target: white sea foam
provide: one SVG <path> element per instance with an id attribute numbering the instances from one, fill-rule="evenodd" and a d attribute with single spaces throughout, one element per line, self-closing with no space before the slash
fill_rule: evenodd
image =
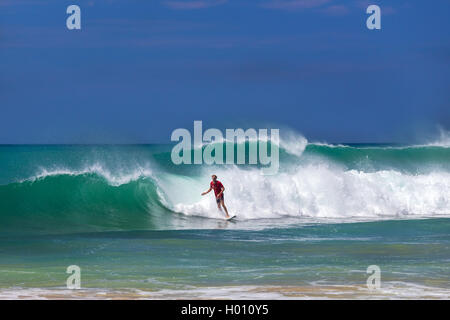
<path id="1" fill-rule="evenodd" d="M 368 290 L 364 285 L 342 285 L 314 283 L 304 286 L 234 286 L 212 287 L 192 287 L 184 289 L 165 289 L 154 291 L 150 291 L 134 289 L 99 289 L 95 288 L 76 290 L 70 290 L 63 288 L 18 288 L 0 289 L 0 299 L 8 300 L 15 299 L 100 299 L 207 299 L 232 299 L 236 300 L 247 299 L 269 299 L 273 300 L 280 299 L 295 299 L 299 300 L 320 299 L 395 299 L 450 299 L 450 289 L 446 288 L 425 286 L 418 284 L 392 281 L 383 283 L 380 289 L 373 291 Z"/>
<path id="2" fill-rule="evenodd" d="M 428 216 L 443 216 L 450 215 L 450 172 L 436 172 L 420 175 L 411 175 L 392 170 L 369 172 L 347 170 L 325 163 L 319 163 L 314 165 L 300 166 L 274 176 L 263 176 L 256 170 L 246 170 L 236 167 L 213 170 L 225 187 L 225 202 L 230 212 L 238 214 L 239 219 L 257 219 L 287 217 L 341 218 L 345 219 L 358 218 L 383 219 L 392 217 L 397 218 Z M 195 215 L 212 218 L 220 217 L 213 196 L 199 197 L 200 192 L 209 187 L 209 173 L 192 185 L 186 181 L 180 180 L 172 183 L 192 193 L 190 203 L 187 199 L 179 200 L 175 194 L 171 200 L 174 210 L 189 215 Z"/>

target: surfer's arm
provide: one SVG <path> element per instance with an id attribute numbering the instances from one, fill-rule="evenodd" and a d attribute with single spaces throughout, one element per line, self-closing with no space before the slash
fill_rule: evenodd
<path id="1" fill-rule="evenodd" d="M 202 196 L 207 194 L 208 193 L 212 190 L 211 186 L 209 189 L 201 194 Z"/>

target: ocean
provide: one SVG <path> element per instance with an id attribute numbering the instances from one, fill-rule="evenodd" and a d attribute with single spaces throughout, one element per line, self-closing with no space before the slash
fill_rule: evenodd
<path id="1" fill-rule="evenodd" d="M 251 299 L 402 299 L 417 298 L 450 299 L 450 147 L 444 144 L 410 145 L 386 144 L 338 144 L 312 143 L 301 137 L 280 142 L 280 167 L 277 175 L 262 175 L 259 167 L 252 165 L 174 165 L 170 159 L 171 145 L 0 145 L 0 298 L 147 299 L 208 298 Z M 216 174 L 225 187 L 225 202 L 230 212 L 238 215 L 234 222 L 224 221 L 212 195 L 200 196 L 208 189 L 211 174 Z M 81 290 L 66 289 L 67 266 L 77 265 L 81 270 Z M 380 268 L 380 287 L 372 290 L 367 287 L 368 267 L 374 265 Z"/>

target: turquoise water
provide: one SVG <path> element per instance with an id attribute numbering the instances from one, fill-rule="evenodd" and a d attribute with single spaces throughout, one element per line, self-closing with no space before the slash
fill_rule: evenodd
<path id="1" fill-rule="evenodd" d="M 65 285 L 67 265 L 77 264 L 82 268 L 83 286 L 98 288 L 178 289 L 193 286 L 268 285 L 307 285 L 317 281 L 334 284 L 364 284 L 367 278 L 366 270 L 369 265 L 377 264 L 381 268 L 384 281 L 411 281 L 418 284 L 448 287 L 450 271 L 450 219 L 432 219 L 426 220 L 391 221 L 341 224 L 317 224 L 268 229 L 257 231 L 235 229 L 207 230 L 184 230 L 108 232 L 62 235 L 2 238 L 1 255 L 2 287 L 23 286 L 40 287 Z"/>
<path id="2" fill-rule="evenodd" d="M 355 145 L 305 144 L 300 152 L 291 152 L 289 144 L 281 147 L 280 172 L 274 176 L 263 176 L 253 166 L 175 166 L 170 161 L 170 146 L 157 145 L 109 146 L 0 146 L 0 290 L 12 290 L 23 292 L 33 288 L 55 289 L 64 287 L 67 279 L 66 268 L 70 265 L 79 265 L 82 271 L 82 287 L 110 290 L 137 289 L 152 292 L 164 290 L 195 290 L 199 288 L 295 286 L 314 287 L 324 285 L 347 286 L 365 286 L 368 266 L 377 265 L 381 268 L 382 286 L 396 284 L 399 290 L 408 290 L 407 285 L 422 286 L 439 292 L 444 299 L 450 296 L 450 148 L 443 146 Z M 210 173 L 216 173 L 226 187 L 225 198 L 230 211 L 239 215 L 235 222 L 223 222 L 223 214 L 217 211 L 213 198 L 199 195 L 208 188 Z"/>

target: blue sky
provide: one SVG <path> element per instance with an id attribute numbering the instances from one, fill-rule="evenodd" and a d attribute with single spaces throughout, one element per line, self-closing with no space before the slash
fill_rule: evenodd
<path id="1" fill-rule="evenodd" d="M 434 132 L 438 125 L 450 129 L 450 2 L 446 0 L 427 1 L 291 0 L 199 0 L 192 1 L 163 0 L 0 0 L 0 143 L 128 143 L 169 142 L 171 132 L 178 127 L 191 129 L 195 120 L 203 120 L 205 128 L 289 127 L 314 140 L 334 142 L 385 142 L 416 141 Z M 382 29 L 371 31 L 365 27 L 368 4 L 378 4 L 382 11 Z M 82 30 L 66 29 L 66 7 L 72 4 L 80 5 L 82 13 Z"/>

